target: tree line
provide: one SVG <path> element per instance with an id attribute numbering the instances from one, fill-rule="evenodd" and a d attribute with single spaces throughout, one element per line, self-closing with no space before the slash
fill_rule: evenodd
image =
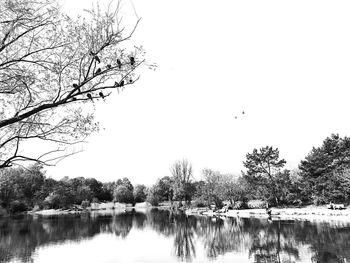
<path id="1" fill-rule="evenodd" d="M 232 207 L 241 208 L 258 205 L 262 206 L 267 203 L 273 206 L 281 206 L 322 205 L 330 202 L 337 203 L 348 203 L 350 199 L 350 137 L 341 137 L 337 134 L 333 134 L 324 140 L 321 146 L 313 148 L 301 162 L 296 169 L 290 170 L 285 168 L 286 160 L 280 158 L 279 149 L 271 146 L 266 146 L 246 154 L 246 158 L 243 162 L 245 169 L 240 175 L 224 174 L 211 169 L 203 169 L 201 180 L 195 181 L 192 176 L 192 167 L 187 160 L 177 161 L 172 168 L 172 176 L 159 179 L 150 189 L 148 199 L 154 204 L 166 200 L 170 201 L 179 200 L 199 206 L 207 206 L 214 204 L 218 207 L 222 206 L 224 201 L 228 201 Z M 252 200 L 261 200 L 261 202 L 248 202 Z"/>
<path id="2" fill-rule="evenodd" d="M 348 203 L 350 199 L 350 138 L 333 134 L 324 140 L 320 147 L 314 147 L 306 157 L 299 163 L 298 169 L 290 170 L 285 168 L 286 161 L 279 156 L 279 149 L 271 146 L 262 147 L 246 154 L 246 158 L 243 162 L 245 169 L 240 175 L 224 174 L 211 169 L 203 169 L 201 180 L 194 180 L 192 164 L 186 159 L 175 162 L 171 168 L 171 175 L 158 179 L 154 185 L 147 187 L 141 184 L 134 185 L 125 177 L 114 182 L 103 183 L 93 178 L 86 178 L 82 177 L 72 178 L 65 177 L 60 180 L 55 180 L 46 176 L 42 165 L 38 163 L 26 168 L 21 167 L 0 169 L 0 203 L 3 208 L 12 213 L 34 209 L 55 208 L 70 208 L 76 205 L 80 205 L 84 208 L 89 206 L 91 202 L 110 202 L 135 203 L 147 201 L 155 206 L 162 202 L 169 202 L 177 206 L 192 205 L 199 207 L 206 207 L 214 204 L 218 207 L 222 207 L 225 200 L 234 208 L 244 208 L 256 205 L 261 206 L 267 203 L 274 206 L 292 205 L 297 206 L 309 204 L 322 205 L 330 202 L 339 203 Z M 261 200 L 261 202 L 255 202 L 251 200 Z"/>
<path id="3" fill-rule="evenodd" d="M 142 202 L 146 200 L 146 187 L 143 185 L 132 185 L 128 178 L 119 179 L 114 182 L 103 183 L 93 178 L 87 178 L 81 177 L 71 178 L 65 177 L 59 180 L 46 177 L 42 165 L 35 164 L 27 168 L 20 167 L 14 168 L 7 168 L 0 171 L 0 203 L 3 209 L 11 213 L 21 212 L 33 209 L 48 209 L 71 208 L 76 205 L 80 205 L 84 208 L 89 206 L 91 202 L 106 202 L 113 201 L 127 203 Z"/>

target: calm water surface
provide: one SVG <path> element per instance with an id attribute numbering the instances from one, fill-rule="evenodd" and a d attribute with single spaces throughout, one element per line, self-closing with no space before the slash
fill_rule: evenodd
<path id="1" fill-rule="evenodd" d="M 50 217 L 34 216 L 0 219 L 0 262 L 82 262 L 86 263 L 99 262 L 110 263 L 125 262 L 265 262 L 350 262 L 350 225 L 343 223 L 320 223 L 289 221 L 276 221 L 270 222 L 265 219 L 214 218 L 191 216 L 172 213 L 168 211 L 153 210 L 146 212 L 131 211 L 123 213 L 102 213 Z"/>

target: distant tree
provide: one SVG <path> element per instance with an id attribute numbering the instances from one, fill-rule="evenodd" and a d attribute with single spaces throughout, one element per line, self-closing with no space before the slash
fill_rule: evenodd
<path id="1" fill-rule="evenodd" d="M 126 42 L 131 38 L 139 20 L 135 24 L 128 32 L 120 23 L 120 4 L 114 9 L 110 8 L 103 12 L 99 8 L 87 12 L 91 19 L 87 20 L 80 19 L 74 20 L 62 13 L 57 0 L 7 0 L 1 2 L 0 11 L 0 82 L 1 86 L 0 95 L 1 106 L 0 117 L 0 169 L 22 161 L 36 161 L 43 164 L 54 163 L 68 155 L 60 145 L 70 145 L 82 141 L 90 134 L 98 129 L 98 123 L 94 121 L 93 109 L 86 107 L 82 110 L 82 103 L 92 103 L 109 96 L 112 91 L 119 90 L 134 84 L 137 79 L 136 70 L 144 61 L 144 52 L 142 47 L 128 46 Z M 37 142 L 46 141 L 57 144 L 57 148 L 36 156 L 22 154 L 24 146 L 27 141 Z"/>
<path id="2" fill-rule="evenodd" d="M 223 181 L 221 189 L 222 194 L 224 195 L 224 199 L 230 201 L 231 205 L 235 205 L 233 204 L 238 201 L 242 202 L 242 203 L 244 207 L 248 200 L 251 196 L 250 195 L 251 190 L 248 183 L 247 182 L 244 177 L 241 176 L 239 177 L 231 175 L 225 175 L 223 179 Z"/>
<path id="3" fill-rule="evenodd" d="M 187 202 L 190 202 L 192 198 L 195 193 L 195 187 L 193 183 L 192 182 L 193 174 L 192 165 L 185 159 L 175 162 L 171 168 L 172 178 L 173 181 L 174 199 L 182 201 L 183 200 Z"/>
<path id="4" fill-rule="evenodd" d="M 15 186 L 18 179 L 19 175 L 16 169 L 10 168 L 6 169 L 4 169 L 0 171 L 0 197 L 1 205 L 4 207 L 8 207 L 11 201 L 15 200 L 17 198 L 17 194 Z"/>
<path id="5" fill-rule="evenodd" d="M 158 206 L 160 201 L 159 195 L 158 195 L 157 191 L 156 186 L 153 186 L 149 188 L 147 192 L 147 200 L 146 198 L 147 202 L 148 202 L 153 206 Z"/>
<path id="6" fill-rule="evenodd" d="M 173 199 L 174 194 L 173 183 L 174 185 L 173 179 L 168 176 L 165 176 L 165 177 L 158 179 L 155 185 L 155 190 L 160 201 L 172 201 Z"/>
<path id="7" fill-rule="evenodd" d="M 260 188 L 256 190 L 262 190 L 265 196 L 267 194 L 271 196 L 270 201 L 274 201 L 276 205 L 279 205 L 279 198 L 277 191 L 277 187 L 276 176 L 284 166 L 286 162 L 284 159 L 279 159 L 279 152 L 278 148 L 274 149 L 274 148 L 270 146 L 260 148 L 260 150 L 254 149 L 252 153 L 247 153 L 246 159 L 243 163 L 246 169 L 247 169 L 245 175 L 248 182 Z"/>
<path id="8" fill-rule="evenodd" d="M 194 205 L 198 207 L 204 207 L 208 205 L 206 194 L 205 183 L 203 180 L 199 180 L 199 181 L 194 182 L 195 191 L 194 198 Z"/>
<path id="9" fill-rule="evenodd" d="M 38 194 L 44 185 L 45 178 L 42 165 L 38 163 L 35 164 L 30 166 L 26 169 L 19 169 L 21 173 L 22 182 L 19 190 L 17 191 L 21 192 L 25 200 L 26 205 L 29 207 L 33 207 L 35 203 L 40 202 L 40 197 Z"/>
<path id="10" fill-rule="evenodd" d="M 102 201 L 112 201 L 113 199 L 113 194 L 115 187 L 115 182 L 110 182 L 108 183 L 103 183 L 102 190 L 102 195 L 99 200 Z"/>
<path id="11" fill-rule="evenodd" d="M 206 201 L 207 205 L 215 204 L 217 207 L 221 207 L 224 195 L 223 194 L 223 175 L 221 175 L 218 171 L 214 171 L 210 169 L 204 169 L 202 172 L 205 184 L 203 189 L 204 199 Z"/>
<path id="12" fill-rule="evenodd" d="M 135 186 L 133 196 L 134 194 L 134 201 L 137 202 L 144 202 L 146 200 L 147 196 L 147 190 L 146 186 L 141 184 L 142 185 L 137 185 Z"/>
<path id="13" fill-rule="evenodd" d="M 21 167 L 2 169 L 0 173 L 0 200 L 3 206 L 8 207 L 11 201 L 18 200 L 24 203 L 26 207 L 33 207 L 34 204 L 37 203 L 40 198 L 39 194 L 44 184 L 45 179 L 44 174 L 42 170 L 42 166 L 38 164 L 34 164 L 25 169 Z"/>
<path id="14" fill-rule="evenodd" d="M 76 197 L 76 193 L 70 185 L 69 183 L 62 181 L 58 181 L 54 188 L 54 191 L 49 194 L 45 199 L 43 203 L 44 203 L 44 206 L 57 209 L 58 208 L 68 208 L 72 206 L 75 202 L 77 200 Z"/>
<path id="15" fill-rule="evenodd" d="M 130 181 L 127 177 L 124 177 L 122 180 L 122 185 L 123 185 L 129 189 L 131 191 L 133 191 L 134 188 Z"/>
<path id="16" fill-rule="evenodd" d="M 123 185 L 118 185 L 114 191 L 114 192 L 113 196 L 115 201 L 123 203 L 133 203 L 133 192 L 125 186 Z"/>
<path id="17" fill-rule="evenodd" d="M 122 185 L 126 187 L 131 191 L 133 191 L 133 186 L 130 181 L 127 177 L 123 177 L 125 178 L 119 179 L 117 180 L 115 184 L 116 187 L 120 185 Z"/>
<path id="18" fill-rule="evenodd" d="M 103 191 L 103 184 L 95 179 L 96 178 L 86 178 L 84 184 L 90 188 L 91 192 L 93 197 L 98 199 L 99 200 L 103 201 L 104 200 Z"/>
<path id="19" fill-rule="evenodd" d="M 331 201 L 334 202 L 344 202 L 349 200 L 350 190 L 348 182 L 348 171 L 350 168 L 350 138 L 348 137 L 341 138 L 338 134 L 333 134 L 324 140 L 322 146 L 315 148 L 315 146 L 312 150 L 299 165 L 300 173 L 303 183 L 303 194 L 311 201 L 313 201 L 317 204 L 323 204 Z"/>

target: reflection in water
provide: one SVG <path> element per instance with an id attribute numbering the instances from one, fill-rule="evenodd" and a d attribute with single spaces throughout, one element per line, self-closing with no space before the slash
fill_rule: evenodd
<path id="1" fill-rule="evenodd" d="M 15 259 L 25 262 L 32 261 L 38 248 L 46 245 L 61 244 L 94 238 L 98 234 L 107 233 L 115 235 L 122 240 L 127 238 L 132 229 L 140 231 L 144 229 L 150 229 L 159 233 L 161 237 L 173 240 L 173 255 L 179 260 L 189 262 L 196 258 L 196 251 L 199 246 L 203 246 L 207 259 L 214 260 L 219 256 L 231 252 L 245 254 L 250 262 L 296 262 L 301 261 L 300 249 L 307 247 L 308 259 L 313 262 L 350 262 L 350 226 L 345 224 L 341 225 L 332 225 L 328 223 L 316 223 L 292 221 L 276 221 L 270 222 L 266 220 L 233 218 L 229 219 L 189 216 L 182 214 L 159 210 L 153 210 L 146 213 L 132 211 L 119 214 L 89 214 L 47 217 L 35 216 L 29 216 L 13 218 L 4 218 L 0 220 L 0 262 L 8 262 Z"/>

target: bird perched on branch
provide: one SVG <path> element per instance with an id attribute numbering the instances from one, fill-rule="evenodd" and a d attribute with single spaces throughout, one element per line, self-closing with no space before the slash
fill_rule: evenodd
<path id="1" fill-rule="evenodd" d="M 99 57 L 96 55 L 95 54 L 94 58 L 99 64 L 101 62 Z"/>
<path id="2" fill-rule="evenodd" d="M 87 96 L 90 100 L 91 98 L 91 102 L 93 100 L 92 95 L 89 93 L 88 92 Z"/>
<path id="3" fill-rule="evenodd" d="M 77 99 L 78 98 L 74 97 L 73 96 L 72 101 L 76 101 Z"/>
<path id="4" fill-rule="evenodd" d="M 119 83 L 117 82 L 115 82 L 114 85 L 115 87 L 119 87 Z"/>
<path id="5" fill-rule="evenodd" d="M 123 85 L 124 87 L 124 80 L 122 80 L 119 85 L 122 87 Z"/>
<path id="6" fill-rule="evenodd" d="M 120 60 L 118 58 L 117 60 L 117 64 L 119 69 L 121 69 L 122 64 Z"/>
<path id="7" fill-rule="evenodd" d="M 133 81 L 130 77 L 129 82 L 130 83 L 134 82 Z"/>
<path id="8" fill-rule="evenodd" d="M 72 85 L 74 89 L 77 89 L 79 94 L 81 92 L 81 90 L 78 84 L 75 83 Z M 79 87 L 79 88 L 78 87 Z M 77 88 L 78 88 L 78 89 Z"/>
<path id="9" fill-rule="evenodd" d="M 111 67 L 111 65 L 109 63 L 106 67 L 108 68 L 106 69 L 110 69 Z"/>
<path id="10" fill-rule="evenodd" d="M 99 96 L 104 99 L 105 97 L 102 91 L 100 93 L 99 91 Z"/>
<path id="11" fill-rule="evenodd" d="M 135 58 L 134 57 L 130 57 L 130 64 L 133 66 L 135 63 Z"/>
<path id="12" fill-rule="evenodd" d="M 95 75 L 96 75 L 100 73 L 101 73 L 101 69 L 99 68 L 95 71 Z"/>

